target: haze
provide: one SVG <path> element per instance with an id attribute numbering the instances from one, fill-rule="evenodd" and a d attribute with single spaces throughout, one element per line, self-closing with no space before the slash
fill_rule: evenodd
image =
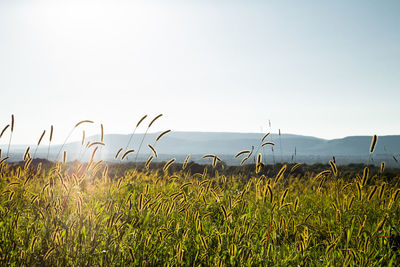
<path id="1" fill-rule="evenodd" d="M 88 118 L 98 124 L 85 127 L 87 134 L 99 132 L 99 122 L 104 124 L 106 133 L 129 133 L 145 113 L 151 118 L 160 113 L 164 114 L 151 131 L 163 130 L 253 132 L 269 131 L 268 120 L 272 121 L 272 130 L 328 138 L 335 138 L 352 135 L 379 135 L 400 134 L 398 103 L 400 95 L 400 5 L 397 1 L 145 1 L 13 1 L 1 0 L 0 5 L 0 83 L 1 97 L 0 130 L 9 123 L 11 114 L 16 114 L 14 143 L 36 143 L 43 130 L 55 125 L 54 139 L 56 143 L 62 142 L 75 123 Z M 79 139 L 81 128 L 71 139 Z M 0 142 L 7 143 L 9 138 L 5 135 Z"/>

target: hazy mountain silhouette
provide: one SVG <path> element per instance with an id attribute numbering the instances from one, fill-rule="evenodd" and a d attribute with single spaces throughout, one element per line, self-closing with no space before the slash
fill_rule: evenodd
<path id="1" fill-rule="evenodd" d="M 258 133 L 207 132 L 171 132 L 162 137 L 156 144 L 155 140 L 160 133 L 147 133 L 139 155 L 139 160 L 143 161 L 152 153 L 147 144 L 154 145 L 159 155 L 158 160 L 165 160 L 175 156 L 178 160 L 183 160 L 187 154 L 192 154 L 192 160 L 207 162 L 207 160 L 201 160 L 201 156 L 209 153 L 218 155 L 229 164 L 239 164 L 242 157 L 237 160 L 233 157 L 237 152 L 254 147 L 254 152 L 259 148 L 258 153 L 263 154 L 267 163 L 283 161 L 291 161 L 311 163 L 320 162 L 325 162 L 334 156 L 338 159 L 342 159 L 342 163 L 366 163 L 369 156 L 369 150 L 372 136 L 353 136 L 337 139 L 328 140 L 314 137 L 290 134 L 271 134 L 263 142 L 274 142 L 274 154 L 270 145 L 260 148 L 261 140 L 264 134 Z M 390 136 L 379 136 L 376 148 L 373 155 L 375 162 L 384 160 L 388 161 L 388 166 L 396 164 L 393 158 L 400 153 L 400 134 Z M 106 134 L 104 138 L 105 147 L 99 147 L 98 156 L 105 160 L 113 160 L 116 152 L 121 148 L 125 149 L 131 135 L 117 134 Z M 92 147 L 89 151 L 85 151 L 80 142 L 73 142 L 65 145 L 64 149 L 67 153 L 69 159 L 79 158 L 86 159 L 91 155 Z M 133 161 L 144 134 L 135 134 L 128 149 L 136 149 L 127 159 Z M 27 146 L 15 144 L 12 148 L 12 160 L 15 160 L 16 155 L 23 153 Z M 37 157 L 47 157 L 47 144 L 38 148 Z M 60 145 L 52 145 L 50 159 L 54 159 L 60 148 Z M 99 141 L 100 136 L 92 136 L 87 138 L 85 142 Z M 31 145 L 31 156 L 35 147 Z M 2 144 L 3 152 L 6 146 Z"/>

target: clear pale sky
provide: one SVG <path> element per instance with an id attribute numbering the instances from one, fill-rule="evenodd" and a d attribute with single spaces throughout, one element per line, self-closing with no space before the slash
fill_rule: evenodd
<path id="1" fill-rule="evenodd" d="M 106 133 L 130 133 L 141 116 L 148 114 L 150 118 L 160 113 L 164 114 L 151 131 L 163 130 L 265 132 L 270 118 L 273 132 L 300 134 L 332 139 L 352 135 L 377 135 L 400 134 L 400 1 L 282 1 L 207 1 L 203 0 L 195 1 L 30 1 L 0 0 L 0 130 L 9 123 L 11 114 L 16 114 L 14 144 L 36 143 L 42 131 L 54 124 L 54 142 L 62 142 L 76 122 L 86 119 L 94 120 L 97 124 L 83 127 L 71 138 L 79 139 L 83 128 L 90 134 L 99 132 L 99 122 L 104 124 Z M 9 134 L 7 130 L 0 143 L 7 143 Z"/>

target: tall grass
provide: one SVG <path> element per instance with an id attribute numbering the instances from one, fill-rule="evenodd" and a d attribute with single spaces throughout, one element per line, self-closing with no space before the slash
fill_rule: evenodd
<path id="1" fill-rule="evenodd" d="M 144 115 L 138 122 L 135 127 L 132 133 L 131 134 L 129 139 L 125 148 L 125 150 L 129 150 L 128 149 L 133 138 L 136 131 L 139 126 L 147 117 L 147 115 Z"/>
<path id="2" fill-rule="evenodd" d="M 135 161 L 136 164 L 137 160 L 139 154 L 144 140 L 149 129 L 156 120 L 160 118 L 163 114 L 160 114 L 158 115 L 151 121 L 146 129 L 146 130 L 141 140 L 138 150 L 136 154 Z"/>
<path id="3" fill-rule="evenodd" d="M 273 165 L 277 164 L 276 163 L 275 157 L 274 148 L 275 147 L 271 146 L 271 149 L 273 161 Z M 272 132 L 272 125 L 270 120 L 268 121 L 269 127 L 270 132 Z M 270 137 L 270 141 L 273 142 L 274 142 L 272 136 L 273 135 L 268 136 Z"/>
<path id="4" fill-rule="evenodd" d="M 299 176 L 302 166 L 292 167 L 289 174 L 285 165 L 276 173 L 266 171 L 263 167 L 258 174 L 226 176 L 221 171 L 196 173 L 174 167 L 174 158 L 166 163 L 163 169 L 131 169 L 118 164 L 108 166 L 101 162 L 92 162 L 88 168 L 78 163 L 57 164 L 45 167 L 33 166 L 28 156 L 23 165 L 13 165 L 2 162 L 2 175 L 9 178 L 0 181 L 1 248 L 0 259 L 3 265 L 159 265 L 167 264 L 212 265 L 310 265 L 397 265 L 400 258 L 396 241 L 399 237 L 398 226 L 400 189 L 391 184 L 386 176 L 376 177 L 372 180 L 355 179 L 351 176 L 332 176 L 330 170 L 320 174 L 309 172 Z M 361 185 L 360 192 L 356 192 L 357 185 Z"/>
<path id="5" fill-rule="evenodd" d="M 55 160 L 58 161 L 58 159 L 67 141 L 72 134 L 75 129 L 80 125 L 86 123 L 93 123 L 93 121 L 89 120 L 83 120 L 79 122 L 78 122 L 71 130 L 64 141 L 59 150 L 59 152 L 58 152 L 56 157 Z"/>
<path id="6" fill-rule="evenodd" d="M 47 155 L 47 160 L 49 160 L 50 149 L 53 136 L 53 125 L 51 125 L 50 130 L 49 141 Z"/>
<path id="7" fill-rule="evenodd" d="M 7 151 L 7 157 L 9 156 L 9 152 L 11 143 L 14 130 L 14 122 L 15 124 L 14 118 L 14 114 L 12 114 L 11 117 L 11 122 L 10 133 L 8 146 Z"/>
<path id="8" fill-rule="evenodd" d="M 46 130 L 44 130 L 41 135 L 37 143 L 34 153 L 33 158 L 37 157 L 36 156 L 37 150 L 46 132 Z"/>
<path id="9" fill-rule="evenodd" d="M 0 263 L 5 266 L 91 266 L 95 265 L 116 266 L 142 265 L 147 266 L 171 265 L 210 266 L 399 266 L 400 262 L 400 194 L 399 175 L 387 172 L 383 163 L 380 169 L 371 168 L 342 170 L 332 161 L 322 169 L 311 170 L 300 164 L 279 164 L 277 170 L 263 164 L 261 153 L 257 154 L 256 164 L 234 173 L 227 171 L 222 164 L 215 164 L 221 159 L 212 153 L 202 157 L 212 159 L 213 168 L 191 169 L 188 154 L 183 165 L 176 164 L 175 158 L 161 164 L 150 166 L 151 157 L 158 155 L 155 149 L 144 169 L 136 164 L 109 164 L 94 159 L 98 148 L 104 145 L 104 138 L 86 145 L 93 150 L 89 163 L 67 162 L 67 153 L 63 151 L 63 162 L 33 162 L 27 147 L 22 163 L 7 163 L 7 157 L 0 160 Z M 237 152 L 236 157 L 250 158 L 253 149 Z M 122 160 L 135 151 L 129 149 L 122 154 Z M 117 153 L 116 158 L 121 153 L 122 147 Z"/>
<path id="10" fill-rule="evenodd" d="M 371 141 L 370 149 L 369 151 L 369 155 L 368 164 L 366 165 L 369 165 L 372 158 L 372 155 L 375 149 L 378 139 L 377 135 L 374 135 Z"/>

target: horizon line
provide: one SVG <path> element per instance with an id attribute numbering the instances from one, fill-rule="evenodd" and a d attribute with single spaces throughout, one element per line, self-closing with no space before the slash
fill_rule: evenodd
<path id="1" fill-rule="evenodd" d="M 175 131 L 171 130 L 171 133 L 205 133 L 238 134 L 257 134 L 264 135 L 268 133 L 254 132 L 245 132 L 223 131 L 196 131 L 188 130 L 190 131 L 179 130 Z M 316 136 L 302 134 L 290 133 L 281 133 L 281 135 L 290 135 L 297 136 L 308 137 L 325 140 L 325 141 L 329 141 L 347 138 L 352 137 L 371 137 L 374 135 L 349 135 L 341 137 L 331 138 L 324 138 Z M 11 146 L 37 146 L 33 142 L 32 144 L 26 143 L 12 143 L 11 141 Z M 104 133 L 104 136 L 111 135 L 121 135 L 128 136 L 133 133 Z M 378 137 L 400 136 L 400 134 L 389 134 L 387 135 L 378 135 Z M 157 134 L 164 132 L 162 131 L 157 131 L 153 132 L 147 132 L 146 135 Z M 85 137 L 85 139 L 91 138 L 93 137 L 100 136 L 100 134 L 96 134 Z M 79 140 L 71 140 L 65 144 L 79 142 Z M 145 132 L 137 132 L 133 135 L 141 135 L 145 134 Z M 271 135 L 279 135 L 279 132 L 275 133 L 276 132 L 270 132 Z M 52 146 L 62 145 L 62 143 L 53 143 Z M 8 146 L 8 143 L 0 143 L 0 147 L 4 145 Z"/>

